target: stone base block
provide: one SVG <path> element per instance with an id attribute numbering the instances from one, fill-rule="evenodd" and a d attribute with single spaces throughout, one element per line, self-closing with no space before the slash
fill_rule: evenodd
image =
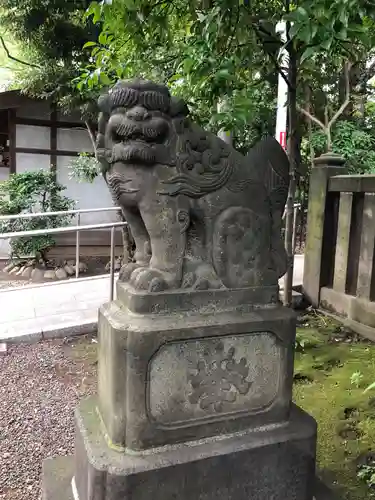
<path id="1" fill-rule="evenodd" d="M 312 500 L 314 495 L 316 425 L 314 420 L 300 409 L 293 407 L 290 423 L 280 426 L 269 426 L 248 432 L 244 432 L 150 450 L 139 453 L 132 452 L 120 453 L 109 448 L 103 438 L 99 419 L 97 415 L 95 398 L 82 402 L 77 412 L 77 434 L 75 464 L 75 500 L 162 500 L 218 500 L 303 500 Z M 58 493 L 47 482 L 56 481 L 56 473 L 44 477 L 44 500 L 69 499 L 68 491 Z"/>
<path id="2" fill-rule="evenodd" d="M 121 307 L 119 303 L 113 302 L 100 308 L 98 334 L 100 347 L 98 373 L 98 405 L 108 444 L 122 450 L 140 450 L 232 433 L 267 424 L 276 424 L 288 420 L 292 395 L 294 342 L 296 316 L 289 309 L 278 306 L 255 308 L 247 312 L 218 311 L 214 314 L 187 313 L 163 315 L 135 314 Z"/>

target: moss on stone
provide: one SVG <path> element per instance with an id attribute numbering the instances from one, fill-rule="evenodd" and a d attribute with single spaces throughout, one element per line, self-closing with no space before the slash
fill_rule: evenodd
<path id="1" fill-rule="evenodd" d="M 294 401 L 312 415 L 318 421 L 318 466 L 324 478 L 332 484 L 337 484 L 343 498 L 353 500 L 363 500 L 371 498 L 369 489 L 357 476 L 357 463 L 358 457 L 375 449 L 375 412 L 374 395 L 370 392 L 364 394 L 364 389 L 375 380 L 375 345 L 365 341 L 359 341 L 343 330 L 337 322 L 315 315 L 304 317 L 297 334 L 299 349 L 296 353 L 295 366 L 296 379 L 294 389 Z M 350 381 L 353 372 L 360 372 L 363 376 L 358 387 Z"/>

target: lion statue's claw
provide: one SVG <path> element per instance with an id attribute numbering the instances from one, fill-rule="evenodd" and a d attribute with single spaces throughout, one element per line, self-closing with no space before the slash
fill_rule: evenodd
<path id="1" fill-rule="evenodd" d="M 144 269 L 140 269 L 133 273 L 130 282 L 136 289 L 141 290 L 145 290 L 151 292 L 159 292 L 163 291 L 172 287 L 170 283 L 170 275 L 159 270 L 151 268 L 146 268 Z"/>
<path id="2" fill-rule="evenodd" d="M 143 266 L 134 262 L 130 262 L 122 266 L 119 273 L 119 281 L 122 282 L 126 282 L 130 281 L 131 278 L 134 271 L 138 270 L 143 268 Z"/>

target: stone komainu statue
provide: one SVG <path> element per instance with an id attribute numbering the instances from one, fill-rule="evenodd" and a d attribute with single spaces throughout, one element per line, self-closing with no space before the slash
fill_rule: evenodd
<path id="1" fill-rule="evenodd" d="M 244 156 L 218 138 L 189 121 L 187 104 L 171 96 L 167 88 L 149 81 L 119 81 L 108 93 L 100 98 L 99 132 L 97 142 L 97 156 L 102 166 L 105 178 L 114 200 L 122 209 L 136 246 L 133 262 L 124 265 L 120 273 L 120 280 L 129 282 L 135 289 L 157 292 L 169 289 L 194 289 L 243 288 L 274 285 L 287 269 L 287 260 L 281 236 L 281 221 L 286 200 L 289 180 L 289 164 L 286 154 L 276 140 L 270 137 L 263 140 Z"/>

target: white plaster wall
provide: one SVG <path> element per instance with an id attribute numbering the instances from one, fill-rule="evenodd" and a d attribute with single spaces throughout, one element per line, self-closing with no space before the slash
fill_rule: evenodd
<path id="1" fill-rule="evenodd" d="M 0 168 L 0 182 L 8 179 L 9 177 L 9 172 L 10 174 L 9 168 L 1 167 Z"/>
<path id="2" fill-rule="evenodd" d="M 0 239 L 0 258 L 3 259 L 8 258 L 10 254 L 10 250 L 9 241 L 7 240 Z M 8 179 L 9 175 L 9 168 L 1 167 L 0 168 L 0 182 L 4 181 L 4 180 Z"/>
<path id="3" fill-rule="evenodd" d="M 42 169 L 45 170 L 50 170 L 50 155 L 43 155 L 28 153 L 16 153 L 16 157 L 17 173 L 22 173 L 28 171 L 34 171 Z"/>
<path id="4" fill-rule="evenodd" d="M 7 259 L 10 257 L 11 251 L 9 240 L 0 239 L 0 259 Z"/>
<path id="5" fill-rule="evenodd" d="M 22 118 L 43 119 L 50 119 L 50 106 L 48 102 L 44 101 L 38 101 L 36 102 L 30 102 L 30 104 L 26 106 L 22 106 L 17 109 L 17 116 Z"/>
<path id="6" fill-rule="evenodd" d="M 63 129 L 59 128 L 57 131 L 57 149 L 63 151 L 88 152 L 93 152 L 93 147 L 89 135 L 86 129 Z"/>
<path id="7" fill-rule="evenodd" d="M 60 156 L 57 159 L 57 180 L 67 188 L 63 193 L 75 201 L 77 209 L 103 208 L 112 207 L 113 205 L 109 192 L 104 180 L 100 175 L 93 183 L 81 182 L 69 178 L 69 165 L 73 158 Z M 81 219 L 81 224 L 96 224 L 117 221 L 115 212 L 98 212 L 100 213 L 82 214 Z"/>
<path id="8" fill-rule="evenodd" d="M 33 126 L 16 124 L 16 147 L 30 148 L 41 149 L 50 149 L 50 129 L 47 127 Z"/>

